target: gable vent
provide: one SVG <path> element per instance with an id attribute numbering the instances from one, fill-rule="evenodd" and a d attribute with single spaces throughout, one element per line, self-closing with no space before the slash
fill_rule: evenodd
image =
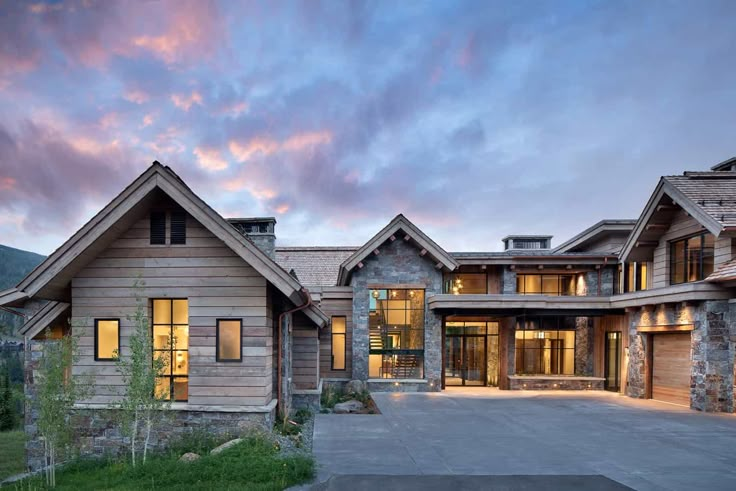
<path id="1" fill-rule="evenodd" d="M 186 212 L 182 210 L 178 211 L 173 211 L 171 214 L 171 231 L 170 244 L 186 244 Z"/>
<path id="2" fill-rule="evenodd" d="M 166 244 L 166 216 L 165 212 L 159 211 L 151 212 L 150 221 L 150 244 Z"/>

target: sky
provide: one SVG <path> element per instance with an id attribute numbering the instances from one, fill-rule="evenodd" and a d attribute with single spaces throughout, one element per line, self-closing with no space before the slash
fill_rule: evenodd
<path id="1" fill-rule="evenodd" d="M 361 245 L 401 212 L 449 251 L 499 251 L 506 234 L 550 234 L 557 245 L 603 218 L 637 218 L 660 176 L 705 169 L 736 154 L 736 1 L 668 1 L 368 1 L 78 1 L 43 3 L 0 0 L 0 243 L 48 255 L 156 160 L 170 166 L 195 192 L 225 217 L 276 216 L 278 245 Z"/>

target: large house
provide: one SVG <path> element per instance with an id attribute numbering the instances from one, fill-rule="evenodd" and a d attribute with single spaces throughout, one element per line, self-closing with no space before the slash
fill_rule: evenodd
<path id="1" fill-rule="evenodd" d="M 736 322 L 732 320 L 736 281 L 736 157 L 705 171 L 662 177 L 638 220 L 603 220 L 553 249 L 550 236 L 513 235 L 505 238 L 503 252 L 448 252 L 401 214 L 360 247 L 277 247 L 273 217 L 224 219 L 196 195 L 171 169 L 156 162 L 14 288 L 0 293 L 0 305 L 25 309 L 29 317 L 21 332 L 26 338 L 26 394 L 34 398 L 33 375 L 46 341 L 71 331 L 80 336 L 81 356 L 72 373 L 94 375 L 93 395 L 78 404 L 79 434 L 86 452 L 105 452 L 120 441 L 107 410 L 124 388 L 113 359 L 116 349 L 125 357 L 134 313 L 142 298 L 152 329 L 155 351 L 169 350 L 169 370 L 158 389 L 173 402 L 170 435 L 199 424 L 215 431 L 231 431 L 248 424 L 272 424 L 277 407 L 317 406 L 322 388 L 356 379 L 364 381 L 371 390 L 438 391 L 454 386 L 490 386 L 504 390 L 547 389 L 608 390 L 640 398 L 652 398 L 705 411 L 733 412 Z M 42 445 L 35 434 L 34 411 L 26 411 L 30 468 L 42 466 Z"/>

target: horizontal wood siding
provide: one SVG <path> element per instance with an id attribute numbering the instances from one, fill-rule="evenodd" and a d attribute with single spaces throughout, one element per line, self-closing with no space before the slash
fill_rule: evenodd
<path id="1" fill-rule="evenodd" d="M 296 312 L 293 318 L 292 341 L 292 380 L 296 389 L 317 389 L 319 378 L 319 357 L 320 341 L 318 337 L 319 329 L 302 312 Z"/>
<path id="2" fill-rule="evenodd" d="M 81 358 L 73 368 L 73 373 L 96 373 L 94 393 L 89 403 L 110 403 L 122 389 L 122 380 L 112 362 L 94 361 L 94 318 L 120 318 L 122 355 L 128 354 L 128 339 L 134 327 L 127 317 L 136 312 L 136 293 L 132 287 L 137 278 L 144 284 L 138 293 L 145 301 L 150 314 L 150 298 L 188 298 L 189 305 L 189 404 L 206 406 L 260 406 L 268 404 L 272 398 L 273 345 L 271 312 L 267 300 L 267 282 L 263 277 L 193 218 L 187 216 L 186 245 L 149 245 L 149 221 L 147 217 L 136 223 L 78 273 L 72 281 L 72 316 L 73 330 L 80 334 Z M 216 322 L 217 318 L 234 318 L 243 320 L 243 363 L 216 363 Z"/>
<path id="3" fill-rule="evenodd" d="M 324 313 L 330 317 L 343 315 L 346 319 L 346 339 L 345 370 L 332 370 L 332 359 L 331 324 L 322 329 L 320 333 L 320 373 L 322 378 L 343 378 L 348 379 L 352 378 L 352 322 L 353 316 L 352 287 L 328 287 L 322 289 L 320 307 Z"/>
<path id="4" fill-rule="evenodd" d="M 669 243 L 674 240 L 692 235 L 700 232 L 705 229 L 698 221 L 691 217 L 682 210 L 675 215 L 668 230 L 661 236 L 658 244 L 654 251 L 653 260 L 652 288 L 661 288 L 669 285 Z"/>

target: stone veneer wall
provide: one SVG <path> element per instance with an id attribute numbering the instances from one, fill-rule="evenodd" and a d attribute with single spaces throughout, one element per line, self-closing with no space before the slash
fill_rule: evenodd
<path id="1" fill-rule="evenodd" d="M 509 381 L 509 390 L 604 390 L 604 379 L 596 377 L 567 377 L 561 376 L 554 378 L 544 378 L 544 376 L 537 377 L 531 376 L 526 376 L 522 377 L 511 377 Z"/>
<path id="2" fill-rule="evenodd" d="M 370 291 L 367 284 L 425 284 L 424 378 L 433 383 L 422 384 L 421 390 L 440 390 L 441 385 L 442 355 L 442 318 L 427 307 L 426 299 L 432 295 L 442 293 L 442 271 L 436 269 L 433 262 L 426 258 L 419 256 L 419 251 L 413 246 L 400 239 L 388 242 L 379 247 L 379 255 L 372 255 L 363 261 L 364 267 L 353 271 L 351 282 L 353 295 L 352 379 L 368 380 L 369 329 Z"/>
<path id="3" fill-rule="evenodd" d="M 592 376 L 594 371 L 594 325 L 593 318 L 589 317 L 576 317 L 575 320 L 576 331 L 575 336 L 575 361 L 574 374 L 580 376 Z"/>
<path id="4" fill-rule="evenodd" d="M 727 301 L 706 301 L 694 306 L 683 307 L 679 304 L 671 305 L 660 305 L 653 311 L 634 312 L 630 315 L 629 336 L 629 359 L 627 393 L 630 397 L 642 398 L 646 397 L 645 362 L 647 350 L 652 348 L 645 344 L 645 336 L 637 333 L 637 327 L 641 325 L 686 324 L 692 323 L 694 328 L 691 334 L 691 347 L 692 353 L 690 406 L 694 409 L 710 412 L 734 412 L 733 386 L 734 382 L 734 341 L 736 337 L 736 314 L 734 306 Z"/>
<path id="5" fill-rule="evenodd" d="M 507 266 L 503 267 L 502 288 L 502 294 L 515 294 L 517 290 L 517 284 L 516 271 L 512 270 Z"/>
<path id="6" fill-rule="evenodd" d="M 181 438 L 185 433 L 198 429 L 221 435 L 240 435 L 252 428 L 261 428 L 270 429 L 274 423 L 275 405 L 268 412 L 248 412 L 168 410 L 157 430 L 152 432 L 150 444 L 152 449 L 163 449 L 171 442 Z M 70 420 L 75 436 L 73 446 L 82 455 L 99 456 L 118 455 L 128 450 L 125 446 L 130 440 L 122 436 L 114 417 L 115 410 L 79 408 L 74 410 Z M 24 427 L 27 439 L 26 448 L 26 462 L 28 470 L 37 471 L 44 467 L 44 445 L 37 428 L 38 410 L 36 405 L 37 397 L 36 387 L 33 383 L 43 354 L 45 344 L 53 341 L 30 341 L 27 346 L 25 356 L 25 416 Z"/>

